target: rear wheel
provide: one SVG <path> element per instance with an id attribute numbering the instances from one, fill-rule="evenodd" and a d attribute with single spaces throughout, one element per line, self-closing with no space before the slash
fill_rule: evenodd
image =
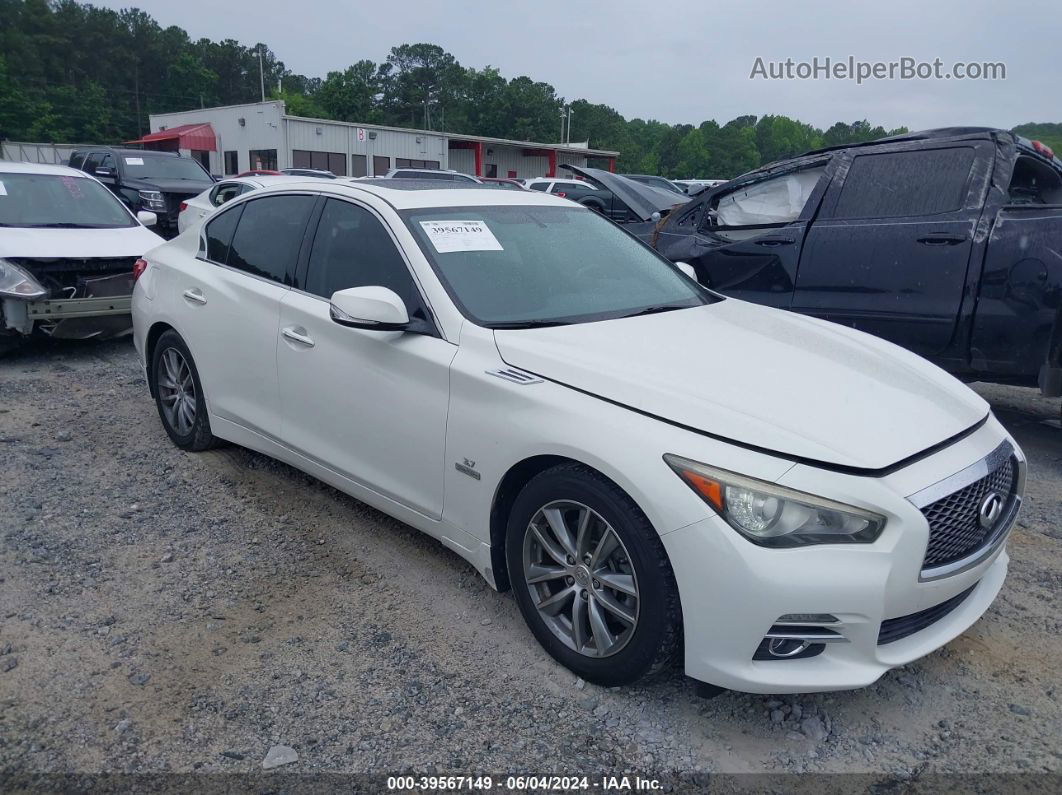
<path id="1" fill-rule="evenodd" d="M 153 351 L 151 370 L 158 411 L 164 427 L 173 442 L 180 448 L 192 451 L 203 451 L 216 445 L 216 439 L 211 433 L 202 386 L 190 352 L 183 340 L 175 331 L 171 330 L 162 334 Z"/>
<path id="2" fill-rule="evenodd" d="M 528 483 L 516 500 L 508 522 L 506 550 L 509 573 L 521 612 L 536 638 L 555 659 L 588 681 L 607 686 L 627 684 L 665 668 L 680 645 L 681 617 L 674 577 L 659 537 L 643 513 L 619 487 L 597 472 L 578 464 L 565 464 L 546 471 Z"/>

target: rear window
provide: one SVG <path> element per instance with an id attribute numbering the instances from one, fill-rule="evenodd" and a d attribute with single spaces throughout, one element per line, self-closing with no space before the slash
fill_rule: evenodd
<path id="1" fill-rule="evenodd" d="M 834 218 L 878 218 L 933 215 L 956 211 L 962 207 L 966 195 L 968 179 L 975 153 L 972 147 L 949 148 L 856 155 L 850 167 L 833 214 Z"/>

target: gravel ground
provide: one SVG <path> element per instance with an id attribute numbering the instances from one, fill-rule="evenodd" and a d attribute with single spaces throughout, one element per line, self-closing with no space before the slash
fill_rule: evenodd
<path id="1" fill-rule="evenodd" d="M 1060 406 L 1028 389 L 978 386 L 1031 459 L 1026 507 L 1009 543 L 1012 566 L 1001 596 L 982 620 L 949 646 L 859 692 L 770 697 L 730 693 L 704 701 L 678 672 L 646 685 L 613 690 L 582 683 L 547 657 L 526 629 L 510 594 L 494 593 L 464 561 L 427 537 L 282 464 L 234 446 L 202 454 L 182 454 L 165 437 L 128 340 L 88 345 L 40 343 L 0 362 L 0 770 L 47 772 L 258 771 L 273 745 L 293 749 L 284 771 L 546 772 L 647 770 L 724 772 L 853 771 L 915 776 L 929 771 L 1062 771 L 1062 710 L 1057 660 L 1062 658 L 1058 596 L 1062 586 L 1062 430 L 1043 423 L 1058 416 Z"/>

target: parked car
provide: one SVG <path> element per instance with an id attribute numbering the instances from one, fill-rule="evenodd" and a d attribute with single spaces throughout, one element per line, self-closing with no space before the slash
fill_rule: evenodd
<path id="1" fill-rule="evenodd" d="M 475 177 L 459 172 L 451 170 L 419 168 L 397 168 L 389 170 L 382 178 L 391 179 L 409 179 L 443 181 L 460 182 L 479 184 L 479 180 Z"/>
<path id="2" fill-rule="evenodd" d="M 179 204 L 178 227 L 179 232 L 183 232 L 189 227 L 211 214 L 219 207 L 235 197 L 269 184 L 288 182 L 305 182 L 305 177 L 287 174 L 229 178 L 217 183 L 210 188 Z"/>
<path id="3" fill-rule="evenodd" d="M 542 190 L 577 201 L 601 213 L 615 222 L 623 224 L 634 234 L 649 235 L 661 218 L 688 201 L 688 197 L 616 174 L 596 169 L 584 168 L 562 164 L 559 168 L 580 175 L 580 179 L 559 180 L 550 178 L 531 180 L 533 190 Z M 550 183 L 547 188 L 534 186 L 544 182 Z"/>
<path id="4" fill-rule="evenodd" d="M 338 179 L 337 175 L 331 171 L 318 169 L 304 168 L 286 168 L 280 170 L 280 174 L 286 175 L 330 179 Z"/>
<path id="5" fill-rule="evenodd" d="M 818 151 L 759 169 L 702 194 L 647 237 L 669 260 L 688 262 L 702 284 L 729 295 L 821 318 L 885 338 L 923 356 L 963 379 L 1041 387 L 1044 396 L 1062 396 L 1062 258 L 1058 255 L 1062 231 L 1062 162 L 1043 144 L 990 128 L 953 128 L 907 134 L 870 143 Z"/>
<path id="6" fill-rule="evenodd" d="M 82 172 L 61 166 L 0 161 L 0 350 L 10 348 L 35 331 L 57 338 L 79 339 L 110 336 L 130 331 L 130 298 L 135 260 L 164 241 L 146 227 L 155 224 L 155 214 L 140 210 L 135 217 L 100 181 Z"/>
<path id="7" fill-rule="evenodd" d="M 684 195 L 686 191 L 683 186 L 679 185 L 674 182 L 663 177 L 653 175 L 625 174 L 624 177 L 635 181 L 671 192 Z"/>
<path id="8" fill-rule="evenodd" d="M 708 188 L 723 184 L 728 180 L 720 179 L 705 179 L 699 180 L 687 179 L 673 180 L 681 189 L 685 193 L 692 196 L 697 194 Z"/>
<path id="9" fill-rule="evenodd" d="M 502 178 L 480 177 L 479 180 L 482 184 L 498 188 L 514 190 L 526 190 L 523 184 L 520 180 L 513 178 Z"/>
<path id="10" fill-rule="evenodd" d="M 266 176 L 281 176 L 281 171 L 273 169 L 252 169 L 238 174 L 236 178 Z"/>
<path id="11" fill-rule="evenodd" d="M 204 450 L 223 438 L 282 460 L 432 535 L 465 558 L 497 589 L 512 589 L 532 633 L 553 657 L 586 680 L 612 687 L 660 670 L 677 654 L 693 678 L 731 689 L 776 693 L 860 687 L 938 647 L 966 630 L 993 602 L 1007 573 L 1005 542 L 1023 497 L 1023 454 L 980 397 L 932 364 L 883 340 L 830 323 L 719 296 L 598 213 L 546 194 L 441 185 L 433 190 L 375 180 L 270 186 L 234 199 L 197 227 L 150 253 L 133 293 L 134 341 L 165 431 L 182 450 Z"/>
<path id="12" fill-rule="evenodd" d="M 583 179 L 547 177 L 525 179 L 523 183 L 529 190 L 547 193 L 579 203 L 619 223 L 626 223 L 636 220 L 637 216 L 623 199 L 607 187 L 596 182 Z M 666 193 L 673 197 L 670 191 L 661 191 L 650 186 L 646 186 L 612 174 L 614 183 L 622 180 L 637 190 L 651 191 L 660 194 Z"/>
<path id="13" fill-rule="evenodd" d="M 94 176 L 119 197 L 133 213 L 143 210 L 155 213 L 158 219 L 155 230 L 164 237 L 172 237 L 178 233 L 177 221 L 180 203 L 204 190 L 214 183 L 213 177 L 195 160 L 171 152 L 105 147 L 91 147 L 76 150 L 71 154 L 69 165 Z"/>

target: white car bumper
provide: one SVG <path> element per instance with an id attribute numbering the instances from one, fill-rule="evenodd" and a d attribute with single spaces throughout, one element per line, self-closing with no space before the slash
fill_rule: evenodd
<path id="1" fill-rule="evenodd" d="M 815 481 L 820 493 L 843 494 L 854 504 L 877 505 L 889 514 L 885 532 L 872 544 L 826 545 L 776 550 L 751 544 L 715 515 L 662 537 L 676 576 L 683 610 L 686 673 L 693 678 L 733 690 L 762 693 L 810 692 L 858 688 L 876 681 L 885 671 L 923 657 L 961 634 L 985 612 L 1000 591 L 1007 572 L 1006 536 L 1015 518 L 1011 515 L 1004 531 L 958 572 L 929 580 L 923 567 L 930 528 L 922 512 L 900 494 L 915 494 L 912 483 L 935 484 L 985 455 L 1008 438 L 994 419 L 975 435 L 915 465 L 916 475 L 905 471 L 881 478 L 863 478 L 796 467 L 801 473 L 782 480 L 806 489 Z M 770 656 L 767 635 L 780 632 L 827 635 L 827 642 L 817 645 L 814 656 L 787 658 Z M 1022 468 L 1025 462 L 1015 443 L 1014 453 Z M 837 622 L 831 623 L 813 616 L 833 616 Z M 800 619 L 781 619 L 803 613 Z"/>

